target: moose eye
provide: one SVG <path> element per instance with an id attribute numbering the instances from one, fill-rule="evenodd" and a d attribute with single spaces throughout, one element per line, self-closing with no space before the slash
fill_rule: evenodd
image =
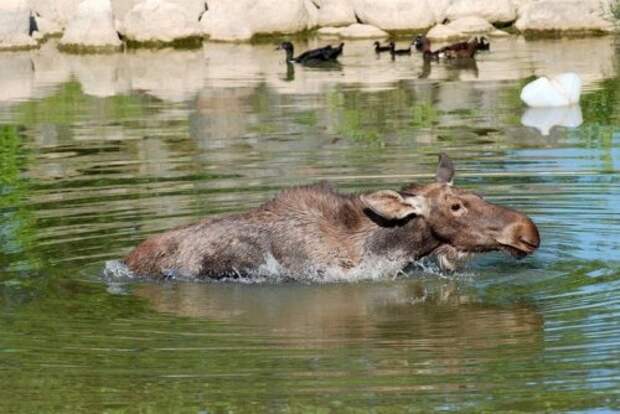
<path id="1" fill-rule="evenodd" d="M 462 206 L 458 203 L 456 203 L 451 205 L 451 210 L 454 212 L 459 211 L 461 207 Z"/>

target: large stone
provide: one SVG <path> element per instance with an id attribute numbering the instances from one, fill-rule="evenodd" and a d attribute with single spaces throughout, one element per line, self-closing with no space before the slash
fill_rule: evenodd
<path id="1" fill-rule="evenodd" d="M 168 43 L 177 40 L 195 37 L 202 36 L 202 30 L 196 16 L 191 16 L 187 9 L 170 0 L 143 0 L 132 8 L 123 19 L 122 26 L 123 33 L 128 40 L 143 43 Z"/>
<path id="2" fill-rule="evenodd" d="M 344 38 L 356 39 L 373 38 L 381 38 L 386 37 L 390 34 L 378 28 L 371 25 L 364 24 L 360 24 L 356 23 L 349 26 L 345 28 L 340 32 L 340 36 Z"/>
<path id="3" fill-rule="evenodd" d="M 67 24 L 73 17 L 77 11 L 80 0 L 29 0 L 30 6 L 37 22 L 38 30 L 42 35 L 52 35 L 62 33 Z"/>
<path id="4" fill-rule="evenodd" d="M 57 35 L 62 33 L 64 29 L 60 22 L 54 18 L 44 17 L 39 15 L 35 15 L 36 28 L 36 32 L 33 33 L 33 37 L 36 36 L 41 38 L 52 35 Z"/>
<path id="5" fill-rule="evenodd" d="M 77 12 L 66 28 L 63 36 L 60 42 L 60 46 L 81 49 L 108 49 L 113 50 L 121 46 L 121 42 L 115 30 L 110 0 L 83 0 L 78 7 Z"/>
<path id="6" fill-rule="evenodd" d="M 433 27 L 426 35 L 429 39 L 442 41 L 463 38 L 469 38 L 473 34 L 493 33 L 497 30 L 488 21 L 478 17 L 471 16 L 460 18 L 445 25 L 443 24 L 439 24 Z"/>
<path id="7" fill-rule="evenodd" d="M 122 24 L 125 17 L 136 5 L 143 0 L 111 0 L 113 15 L 115 16 L 118 30 L 124 31 Z M 197 22 L 206 9 L 206 0 L 168 0 L 168 2 L 177 4 L 179 6 L 184 9 L 188 16 L 195 21 Z"/>
<path id="8" fill-rule="evenodd" d="M 519 15 L 520 17 L 522 7 L 532 2 L 534 0 L 511 0 L 512 3 L 515 8 L 518 17 Z"/>
<path id="9" fill-rule="evenodd" d="M 496 29 L 488 33 L 489 36 L 496 37 L 509 37 L 510 35 L 509 33 L 502 30 Z"/>
<path id="10" fill-rule="evenodd" d="M 491 32 L 495 30 L 494 26 L 484 19 L 479 17 L 473 16 L 469 16 L 467 17 L 463 17 L 450 22 L 447 26 L 450 29 L 464 34 L 485 33 Z"/>
<path id="11" fill-rule="evenodd" d="M 446 25 L 442 24 L 438 24 L 429 30 L 426 37 L 432 40 L 438 40 L 440 41 L 445 40 L 449 40 L 467 37 L 465 34 Z"/>
<path id="12" fill-rule="evenodd" d="M 343 28 L 341 27 L 336 27 L 326 26 L 328 27 L 323 27 L 318 30 L 317 32 L 319 36 L 332 37 L 340 37 L 340 33 L 342 32 Z"/>
<path id="13" fill-rule="evenodd" d="M 564 1 L 550 0 L 543 0 L 524 5 L 520 10 L 520 16 L 515 25 L 521 32 L 528 31 L 599 31 L 606 32 L 615 30 L 613 24 L 609 21 L 602 17 L 605 11 L 601 6 L 596 3 L 578 0 L 568 0 Z"/>
<path id="14" fill-rule="evenodd" d="M 428 1 L 428 5 L 430 8 L 437 23 L 442 23 L 446 19 L 447 15 L 447 11 L 449 7 L 453 0 L 431 0 L 433 1 Z"/>
<path id="15" fill-rule="evenodd" d="M 208 3 L 209 8 L 202 16 L 201 23 L 205 34 L 209 35 L 212 40 L 231 41 L 248 40 L 257 34 L 282 33 L 286 34 L 302 31 L 316 24 L 316 17 L 307 0 L 238 0 L 234 1 L 214 0 Z"/>
<path id="16" fill-rule="evenodd" d="M 358 39 L 381 38 L 389 36 L 388 33 L 376 27 L 369 25 L 355 23 L 346 27 L 325 27 L 318 30 L 319 35 L 328 36 L 334 36 L 351 39 Z"/>
<path id="17" fill-rule="evenodd" d="M 306 24 L 306 28 L 311 29 L 319 26 L 319 11 L 316 5 L 310 0 L 304 0 L 304 4 L 306 11 L 308 15 L 308 19 Z"/>
<path id="18" fill-rule="evenodd" d="M 30 48 L 37 46 L 37 42 L 29 36 L 30 20 L 30 9 L 26 0 L 2 0 L 0 3 L 0 49 L 7 49 Z"/>
<path id="19" fill-rule="evenodd" d="M 314 0 L 314 4 L 318 7 L 318 25 L 322 27 L 331 26 L 345 26 L 356 23 L 356 19 L 354 10 L 352 0 Z"/>
<path id="20" fill-rule="evenodd" d="M 488 21 L 493 23 L 504 22 L 512 22 L 517 18 L 516 9 L 513 3 L 509 0 L 456 0 L 447 8 L 446 17 L 450 20 L 455 20 L 459 18 L 470 16 L 475 16 L 483 18 Z"/>
<path id="21" fill-rule="evenodd" d="M 434 25 L 436 21 L 435 16 L 429 5 L 429 0 L 385 0 L 381 1 L 373 0 L 353 0 L 354 10 L 356 14 L 363 23 L 372 25 L 380 28 L 384 30 L 407 30 L 428 28 Z"/>

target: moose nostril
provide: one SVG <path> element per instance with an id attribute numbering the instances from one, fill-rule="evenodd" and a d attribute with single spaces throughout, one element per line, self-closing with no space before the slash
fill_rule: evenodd
<path id="1" fill-rule="evenodd" d="M 537 248 L 539 247 L 539 241 L 538 239 L 534 240 L 529 239 L 525 237 L 521 236 L 519 239 L 519 240 L 527 245 L 532 247 Z"/>

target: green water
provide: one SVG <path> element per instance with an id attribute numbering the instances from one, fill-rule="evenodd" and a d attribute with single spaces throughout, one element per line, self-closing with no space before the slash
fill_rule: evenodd
<path id="1" fill-rule="evenodd" d="M 620 38 L 599 37 L 586 39 L 526 41 L 514 38 L 496 40 L 475 66 L 436 65 L 424 67 L 419 55 L 395 60 L 375 57 L 367 41 L 348 42 L 339 68 L 288 67 L 271 44 L 245 45 L 209 44 L 197 51 L 140 51 L 99 57 L 59 54 L 49 42 L 39 51 L 0 54 L 0 413 L 93 412 L 286 413 L 309 412 L 609 412 L 620 408 Z M 449 152 L 458 167 L 457 185 L 483 193 L 489 200 L 525 211 L 539 226 L 543 243 L 539 252 L 519 262 L 499 253 L 479 257 L 455 275 L 440 275 L 429 262 L 393 279 L 348 283 L 148 283 L 103 276 L 106 262 L 120 258 L 148 235 L 209 215 L 241 211 L 267 200 L 282 187 L 328 179 L 343 191 L 400 187 L 405 182 L 431 180 L 438 151 Z M 526 112 L 518 97 L 521 87 L 535 75 L 574 70 L 585 80 L 581 107 L 567 111 Z M 321 43 L 315 39 L 300 48 Z"/>

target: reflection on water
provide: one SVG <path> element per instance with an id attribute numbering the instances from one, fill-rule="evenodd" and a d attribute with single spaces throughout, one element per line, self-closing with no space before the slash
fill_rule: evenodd
<path id="1" fill-rule="evenodd" d="M 522 115 L 521 122 L 523 125 L 535 128 L 544 136 L 548 136 L 551 129 L 555 126 L 559 126 L 571 128 L 579 127 L 583 122 L 581 107 L 578 105 L 571 105 L 573 106 L 541 108 L 527 108 Z"/>
<path id="2" fill-rule="evenodd" d="M 491 346 L 491 340 L 499 342 L 492 346 L 523 341 L 531 345 L 541 341 L 542 317 L 529 305 L 502 306 L 485 306 L 469 293 L 460 292 L 455 280 L 398 282 L 386 284 L 339 284 L 319 286 L 303 286 L 292 284 L 275 288 L 271 285 L 243 286 L 232 284 L 187 284 L 167 285 L 145 284 L 137 287 L 133 293 L 144 298 L 158 311 L 182 316 L 227 322 L 255 328 L 260 332 L 277 333 L 283 340 L 283 346 L 306 346 L 312 344 L 319 346 L 341 346 L 340 341 L 364 341 L 373 338 L 389 342 L 394 346 L 407 346 L 422 340 L 425 347 L 446 347 L 442 352 L 454 356 L 454 344 L 468 342 L 468 352 L 482 351 Z"/>
<path id="3" fill-rule="evenodd" d="M 64 55 L 50 42 L 38 51 L 0 53 L 0 412 L 100 411 L 213 412 L 420 411 L 556 411 L 620 409 L 619 309 L 620 269 L 619 189 L 620 103 L 617 38 L 611 37 L 529 41 L 518 38 L 496 39 L 490 52 L 467 64 L 424 64 L 418 55 L 392 61 L 388 56 L 376 57 L 369 41 L 348 41 L 339 67 L 288 66 L 272 44 L 206 44 L 201 51 L 141 50 L 102 56 Z M 457 161 L 459 184 L 482 193 L 493 202 L 514 206 L 532 216 L 542 232 L 541 251 L 519 262 L 497 253 L 476 258 L 463 273 L 447 278 L 415 269 L 395 280 L 350 284 L 164 284 L 104 282 L 100 271 L 105 260 L 117 259 L 150 234 L 206 216 L 244 210 L 267 200 L 281 187 L 330 178 L 343 191 L 398 187 L 405 182 L 430 180 L 438 151 L 446 151 Z M 519 99 L 519 91 L 531 76 L 569 71 L 577 71 L 586 83 L 580 107 L 548 111 L 525 110 Z M 299 48 L 321 45 L 313 38 Z"/>

